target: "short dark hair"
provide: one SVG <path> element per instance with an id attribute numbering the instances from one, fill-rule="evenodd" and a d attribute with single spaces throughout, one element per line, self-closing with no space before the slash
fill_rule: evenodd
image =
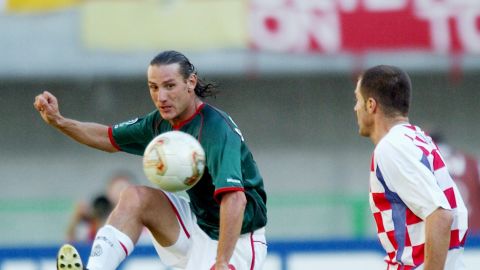
<path id="1" fill-rule="evenodd" d="M 408 74 L 398 67 L 385 65 L 379 65 L 366 70 L 360 77 L 360 90 L 363 98 L 366 100 L 370 97 L 374 98 L 380 105 L 387 116 L 394 116 L 400 114 L 403 116 L 407 116 L 409 111 L 412 87 Z"/>
<path id="2" fill-rule="evenodd" d="M 186 81 L 190 75 L 195 74 L 198 76 L 197 71 L 194 66 L 186 56 L 179 52 L 171 50 L 167 51 L 164 51 L 155 56 L 151 61 L 149 65 L 167 65 L 171 64 L 178 63 L 180 67 L 180 73 Z M 194 90 L 197 96 L 203 98 L 210 96 L 214 96 L 217 94 L 216 85 L 213 83 L 208 83 L 197 77 L 197 84 Z"/>

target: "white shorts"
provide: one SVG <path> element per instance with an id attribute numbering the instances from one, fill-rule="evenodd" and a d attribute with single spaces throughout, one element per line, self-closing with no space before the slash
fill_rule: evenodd
<path id="1" fill-rule="evenodd" d="M 210 270 L 215 263 L 218 241 L 212 239 L 197 225 L 196 218 L 190 208 L 189 204 L 185 198 L 166 192 L 166 194 L 173 206 L 179 222 L 180 228 L 180 234 L 175 244 L 169 247 L 163 247 L 152 237 L 153 244 L 162 262 L 168 266 L 181 268 L 187 270 Z M 261 228 L 251 233 L 247 233 L 240 235 L 230 262 L 234 270 L 257 270 L 261 269 L 266 257 L 267 251 L 267 247 L 265 235 L 265 229 Z"/>

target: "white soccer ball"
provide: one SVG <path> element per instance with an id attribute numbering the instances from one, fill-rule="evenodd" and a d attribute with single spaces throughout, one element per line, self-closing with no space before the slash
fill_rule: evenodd
<path id="1" fill-rule="evenodd" d="M 205 167 L 205 153 L 200 143 L 192 136 L 184 132 L 178 131 L 170 131 L 161 134 L 154 138 L 146 147 L 143 158 L 143 167 L 146 177 L 156 186 L 165 191 L 174 192 L 186 190 L 194 186 L 199 181 L 203 174 Z"/>

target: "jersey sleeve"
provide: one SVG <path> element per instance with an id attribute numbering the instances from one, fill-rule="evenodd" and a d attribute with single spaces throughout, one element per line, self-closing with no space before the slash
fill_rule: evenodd
<path id="1" fill-rule="evenodd" d="M 398 194 L 399 197 L 414 214 L 424 220 L 429 215 L 438 208 L 451 209 L 447 200 L 443 192 L 437 184 L 434 174 L 422 161 L 427 162 L 419 149 L 415 149 L 415 145 L 395 145 L 386 140 L 375 152 L 375 157 L 384 179 L 387 186 L 392 191 Z M 411 154 L 418 153 L 418 155 Z"/>
<path id="2" fill-rule="evenodd" d="M 153 124 L 155 120 L 154 113 L 151 113 L 142 118 L 138 118 L 117 124 L 109 127 L 109 134 L 111 143 L 119 150 L 125 152 L 137 155 L 143 155 L 144 150 L 145 148 L 154 136 Z"/>
<path id="3" fill-rule="evenodd" d="M 207 166 L 212 177 L 215 188 L 214 198 L 218 203 L 222 194 L 226 192 L 235 191 L 244 191 L 244 185 L 242 175 L 241 149 L 242 145 L 242 138 L 239 133 L 235 132 L 235 128 L 226 125 L 221 127 L 217 127 L 213 136 L 209 138 L 210 144 L 209 142 L 206 148 L 206 158 Z"/>

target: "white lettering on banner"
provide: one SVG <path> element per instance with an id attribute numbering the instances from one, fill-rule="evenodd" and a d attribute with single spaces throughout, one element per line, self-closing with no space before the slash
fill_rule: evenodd
<path id="1" fill-rule="evenodd" d="M 463 15 L 458 17 L 458 25 L 459 35 L 461 40 L 467 51 L 474 53 L 480 53 L 480 22 L 478 25 L 476 21 L 480 21 L 480 6 L 475 9 L 471 9 L 466 11 Z"/>
<path id="2" fill-rule="evenodd" d="M 332 53 L 336 52 L 340 49 L 341 45 L 341 38 L 338 29 L 340 28 L 338 15 L 329 13 L 327 13 L 322 16 L 309 16 L 311 23 L 307 24 L 306 28 L 311 34 L 313 38 L 320 46 L 324 51 L 328 53 Z M 303 46 L 308 48 L 308 42 Z"/>
<path id="3" fill-rule="evenodd" d="M 448 21 L 449 17 L 448 10 L 444 7 L 439 6 L 434 8 L 432 5 L 431 9 L 422 9 L 415 11 L 419 17 L 428 21 L 430 26 L 430 37 L 434 52 L 441 53 L 447 53 L 450 49 L 450 34 L 449 23 Z"/>
<path id="4" fill-rule="evenodd" d="M 250 16 L 252 35 L 254 43 L 262 49 L 272 51 L 288 51 L 298 43 L 297 35 L 300 33 L 296 28 L 297 19 L 290 10 L 282 9 L 276 9 L 274 10 L 253 10 Z"/>
<path id="5" fill-rule="evenodd" d="M 327 53 L 334 53 L 344 50 L 349 50 L 356 46 L 368 48 L 375 48 L 375 44 L 369 44 L 367 40 L 357 41 L 349 39 L 350 43 L 346 46 L 342 41 L 347 33 L 342 33 L 342 19 L 359 14 L 367 18 L 371 16 L 374 20 L 376 15 L 383 12 L 402 12 L 411 17 L 409 26 L 414 27 L 426 21 L 428 29 L 425 34 L 425 26 L 415 34 L 427 37 L 427 44 L 419 45 L 422 50 L 426 45 L 434 53 L 447 53 L 453 50 L 463 51 L 469 53 L 480 53 L 480 0 L 474 0 L 324 0 L 251 0 L 250 25 L 253 46 L 259 49 L 282 52 L 296 52 L 319 51 Z M 454 33 L 458 33 L 459 45 L 454 42 Z M 416 48 L 405 44 L 410 49 Z"/>
<path id="6" fill-rule="evenodd" d="M 390 0 L 386 1 L 384 0 L 365 0 L 365 6 L 367 10 L 374 11 L 381 11 L 396 10 L 400 10 L 404 9 L 407 5 L 409 1 L 410 0 Z"/>
<path id="7" fill-rule="evenodd" d="M 480 10 L 480 1 L 474 0 L 445 0 L 441 1 L 435 0 L 415 0 L 414 10 L 418 16 L 427 20 L 430 24 L 432 45 L 435 52 L 445 53 L 451 50 L 452 39 L 451 30 L 449 27 L 449 20 L 454 19 L 456 23 L 456 28 L 458 31 L 461 44 L 466 52 L 475 53 L 480 52 L 479 31 L 477 28 L 477 19 L 480 19 L 479 8 Z"/>
<path id="8" fill-rule="evenodd" d="M 300 2 L 293 8 L 263 9 L 256 9 L 252 10 L 250 19 L 252 35 L 254 44 L 261 49 L 281 52 L 285 51 L 298 52 L 302 52 L 307 51 L 310 45 L 310 37 L 321 47 L 324 52 L 337 52 L 340 48 L 339 21 L 337 13 L 327 11 L 318 9 L 320 7 L 329 9 L 335 7 L 322 5 L 306 5 L 305 2 Z M 312 10 L 307 9 L 312 7 Z"/>

